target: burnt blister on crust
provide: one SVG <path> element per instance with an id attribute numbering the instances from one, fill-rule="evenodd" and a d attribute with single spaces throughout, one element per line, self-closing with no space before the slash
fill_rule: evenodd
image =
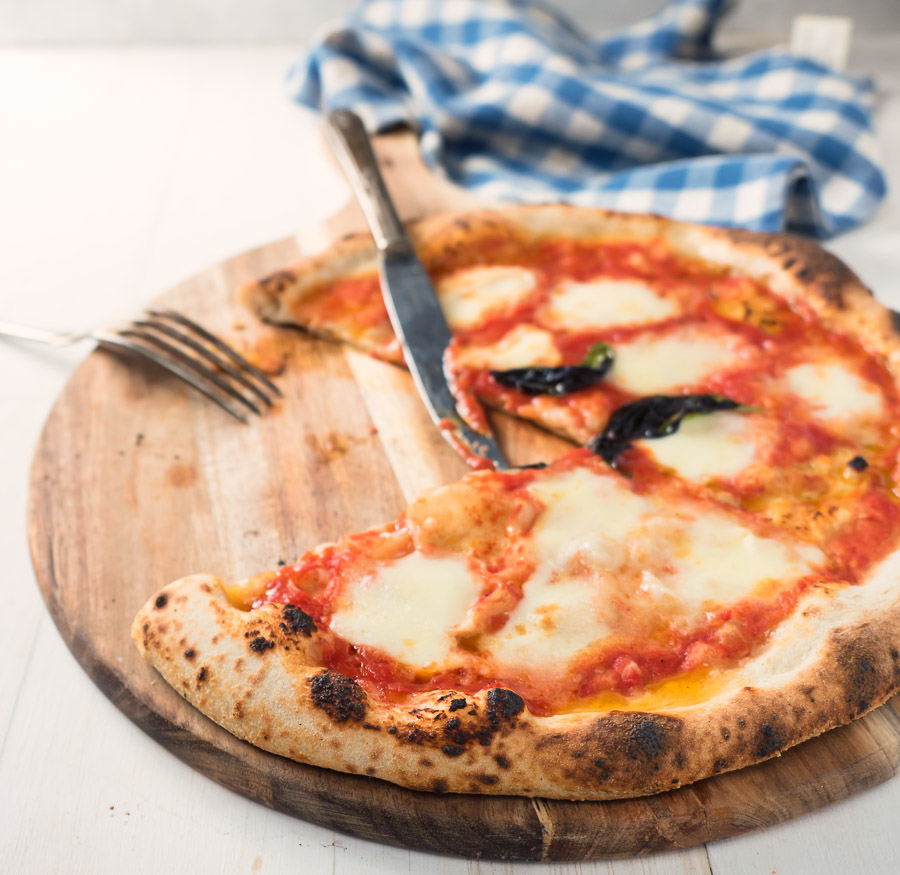
<path id="1" fill-rule="evenodd" d="M 249 646 L 252 651 L 258 653 L 262 653 L 269 649 L 273 649 L 275 645 L 274 641 L 266 639 L 262 636 L 258 636 L 249 641 Z"/>
<path id="2" fill-rule="evenodd" d="M 614 712 L 597 719 L 583 738 L 584 745 L 576 747 L 571 754 L 576 766 L 573 773 L 592 783 L 604 784 L 609 781 L 617 783 L 623 780 L 632 785 L 636 779 L 646 786 L 657 780 L 657 773 L 671 773 L 689 766 L 681 747 L 683 723 L 677 717 L 637 712 Z"/>
<path id="3" fill-rule="evenodd" d="M 366 714 L 366 694 L 357 682 L 335 671 L 324 670 L 308 679 L 313 704 L 324 711 L 337 723 L 344 723 L 350 720 L 361 722 Z"/>
<path id="4" fill-rule="evenodd" d="M 781 751 L 785 745 L 785 740 L 779 729 L 772 723 L 767 722 L 761 726 L 758 735 L 758 744 L 755 751 L 756 756 L 761 759 L 766 759 Z"/>
<path id="5" fill-rule="evenodd" d="M 308 638 L 312 633 L 317 631 L 317 627 L 312 617 L 298 607 L 291 605 L 285 605 L 282 610 L 282 614 L 284 618 L 285 622 L 279 624 L 284 631 L 296 634 L 300 634 Z"/>
<path id="6" fill-rule="evenodd" d="M 160 609 L 164 608 L 167 604 L 168 600 L 168 596 L 166 593 L 162 593 L 155 598 L 154 605 L 155 609 Z"/>
<path id="7" fill-rule="evenodd" d="M 263 278 L 258 281 L 260 288 L 266 292 L 276 294 L 280 293 L 290 284 L 294 282 L 296 278 L 294 274 L 289 271 L 282 270 L 273 273 Z"/>
<path id="8" fill-rule="evenodd" d="M 525 709 L 525 704 L 522 697 L 510 690 L 503 688 L 494 688 L 488 691 L 486 699 L 487 703 L 487 716 L 492 727 L 499 728 L 501 720 L 511 720 Z"/>
<path id="9" fill-rule="evenodd" d="M 890 316 L 891 322 L 893 328 L 896 333 L 900 334 L 900 312 L 893 309 L 888 310 Z"/>

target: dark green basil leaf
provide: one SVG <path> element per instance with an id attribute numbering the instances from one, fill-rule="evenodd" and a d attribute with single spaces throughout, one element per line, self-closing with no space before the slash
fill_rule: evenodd
<path id="1" fill-rule="evenodd" d="M 634 440 L 660 438 L 677 432 L 683 419 L 689 415 L 748 408 L 744 408 L 737 402 L 724 396 L 708 394 L 668 396 L 659 395 L 646 397 L 622 405 L 611 416 L 604 431 L 589 442 L 588 447 L 614 468 L 618 468 L 618 457 L 631 445 Z"/>
<path id="2" fill-rule="evenodd" d="M 518 390 L 528 395 L 540 395 L 563 396 L 591 386 L 603 378 L 613 365 L 614 355 L 612 348 L 604 343 L 595 343 L 589 350 L 581 364 L 569 366 L 516 368 L 502 371 L 490 370 L 491 374 L 500 385 Z"/>

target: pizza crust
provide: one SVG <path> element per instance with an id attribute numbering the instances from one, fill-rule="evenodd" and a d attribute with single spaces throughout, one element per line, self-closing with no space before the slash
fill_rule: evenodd
<path id="1" fill-rule="evenodd" d="M 183 697 L 234 735 L 266 750 L 304 763 L 381 778 L 413 789 L 441 792 L 501 794 L 579 800 L 603 800 L 656 793 L 778 756 L 784 749 L 861 716 L 884 702 L 900 684 L 900 553 L 883 562 L 865 585 L 813 590 L 754 657 L 729 673 L 726 685 L 704 704 L 653 712 L 612 710 L 539 717 L 528 712 L 521 698 L 511 690 L 493 689 L 469 695 L 449 690 L 417 694 L 401 705 L 378 701 L 353 680 L 314 664 L 316 632 L 292 622 L 282 607 L 270 605 L 246 613 L 229 605 L 218 579 L 208 575 L 189 576 L 166 587 L 139 611 L 131 632 L 141 653 Z"/>

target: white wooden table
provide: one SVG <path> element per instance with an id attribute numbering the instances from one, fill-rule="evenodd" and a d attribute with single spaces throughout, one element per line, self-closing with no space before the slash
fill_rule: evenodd
<path id="1" fill-rule="evenodd" d="M 145 300 L 212 262 L 292 233 L 299 225 L 323 219 L 343 203 L 347 191 L 321 150 L 315 120 L 285 99 L 280 85 L 296 48 L 255 49 L 0 50 L 0 318 L 62 328 L 84 328 L 138 311 Z M 369 843 L 304 823 L 245 800 L 193 772 L 134 727 L 89 681 L 63 644 L 38 594 L 27 552 L 24 528 L 27 474 L 32 448 L 46 414 L 74 365 L 88 350 L 60 352 L 0 344 L 0 552 L 4 565 L 0 619 L 0 872 L 131 873 L 182 872 L 507 873 L 528 867 L 430 856 Z M 591 873 L 900 873 L 900 777 L 858 797 L 773 829 L 678 853 L 596 864 L 546 865 L 543 871 Z M 900 305 L 900 197 L 896 193 L 872 223 L 832 244 L 887 304 Z M 895 191 L 900 186 L 900 34 L 856 45 L 855 66 L 879 76 L 878 132 Z"/>

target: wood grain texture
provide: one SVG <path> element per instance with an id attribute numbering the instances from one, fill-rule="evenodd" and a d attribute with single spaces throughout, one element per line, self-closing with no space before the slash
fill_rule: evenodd
<path id="1" fill-rule="evenodd" d="M 136 609 L 159 587 L 184 574 L 206 571 L 234 580 L 294 558 L 318 542 L 392 519 L 420 488 L 457 479 L 466 468 L 436 434 L 403 371 L 297 332 L 262 329 L 234 308 L 233 291 L 242 282 L 290 263 L 301 251 L 292 238 L 231 259 L 175 288 L 154 303 L 178 308 L 227 337 L 252 347 L 264 336 L 274 337 L 290 357 L 280 381 L 286 400 L 268 417 L 244 427 L 179 383 L 150 368 L 96 351 L 78 368 L 50 414 L 37 447 L 32 470 L 28 527 L 32 557 L 44 599 L 66 643 L 90 676 L 119 709 L 175 755 L 228 788 L 278 810 L 358 836 L 410 848 L 473 857 L 522 860 L 586 860 L 688 847 L 788 820 L 877 784 L 896 773 L 900 760 L 900 715 L 893 701 L 859 721 L 793 749 L 778 759 L 659 796 L 605 803 L 574 803 L 501 797 L 441 796 L 413 792 L 370 778 L 341 774 L 293 763 L 242 743 L 194 710 L 139 658 L 128 633 Z M 394 168 L 392 187 L 405 216 L 465 202 L 408 161 L 408 139 L 381 143 L 382 154 L 407 155 Z M 565 442 L 499 414 L 493 419 L 504 449 L 515 463 L 558 455 Z M 318 234 L 318 244 L 357 224 L 350 211 Z"/>

